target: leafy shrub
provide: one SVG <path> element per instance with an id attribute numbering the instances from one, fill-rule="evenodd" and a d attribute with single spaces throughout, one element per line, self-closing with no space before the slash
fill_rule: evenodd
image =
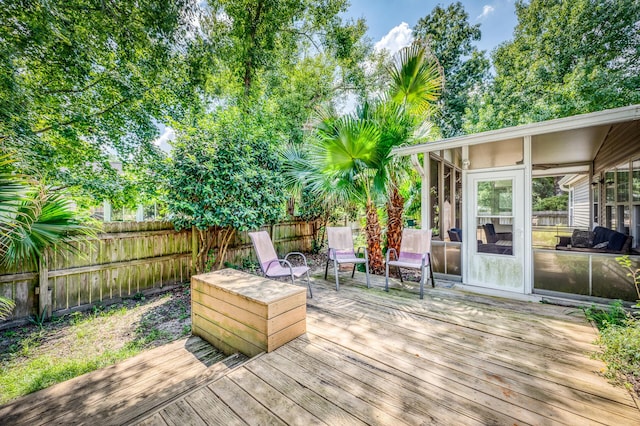
<path id="1" fill-rule="evenodd" d="M 625 321 L 623 325 L 612 325 L 601 330 L 597 343 L 603 347 L 603 352 L 597 356 L 608 365 L 604 376 L 610 379 L 622 383 L 626 382 L 625 377 L 633 376 L 637 379 L 640 378 L 640 321 L 630 318 Z"/>

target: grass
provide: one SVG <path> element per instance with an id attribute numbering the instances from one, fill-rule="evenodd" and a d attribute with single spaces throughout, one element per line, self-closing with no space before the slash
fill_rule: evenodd
<path id="1" fill-rule="evenodd" d="M 88 312 L 76 312 L 44 322 L 0 332 L 0 404 L 52 385 L 113 364 L 136 355 L 147 349 L 187 336 L 191 333 L 190 314 L 190 298 L 188 287 L 184 286 L 162 295 L 150 296 L 139 296 L 108 307 L 98 304 Z"/>
<path id="2" fill-rule="evenodd" d="M 102 368 L 138 354 L 143 348 L 134 346 L 126 347 L 116 351 L 108 351 L 98 356 L 83 358 L 62 360 L 46 355 L 37 356 L 25 363 L 18 365 L 0 368 L 0 404 L 5 403 L 20 396 L 25 395 L 98 369 Z"/>

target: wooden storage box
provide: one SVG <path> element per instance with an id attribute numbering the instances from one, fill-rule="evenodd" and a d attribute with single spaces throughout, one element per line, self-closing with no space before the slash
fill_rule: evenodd
<path id="1" fill-rule="evenodd" d="M 240 352 L 248 356 L 253 356 L 263 352 L 269 352 L 290 341 L 306 332 L 306 288 L 271 280 L 231 269 L 226 269 L 220 271 L 192 276 L 191 281 L 192 317 L 192 333 L 203 338 L 226 354 Z"/>

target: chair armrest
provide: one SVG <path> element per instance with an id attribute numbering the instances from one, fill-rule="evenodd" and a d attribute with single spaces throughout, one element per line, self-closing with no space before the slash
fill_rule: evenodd
<path id="1" fill-rule="evenodd" d="M 335 249 L 333 248 L 328 248 L 327 259 L 330 260 L 335 260 L 336 258 Z"/>
<path id="2" fill-rule="evenodd" d="M 395 256 L 395 260 L 398 260 L 398 255 L 396 249 L 392 248 L 390 248 L 387 250 L 386 257 L 386 261 L 387 263 L 390 259 L 390 255 L 392 251 L 393 252 Z"/>
<path id="3" fill-rule="evenodd" d="M 268 276 L 268 272 L 270 268 L 273 264 L 279 264 L 279 265 L 284 267 L 288 267 L 292 273 L 293 267 L 292 265 L 288 260 L 284 259 L 278 259 L 270 262 L 267 266 L 264 272 L 264 274 Z"/>
<path id="4" fill-rule="evenodd" d="M 300 256 L 302 259 L 304 263 L 304 266 L 308 266 L 306 257 L 303 253 L 299 252 L 290 252 L 285 256 L 284 261 L 287 261 L 288 257 L 292 255 Z"/>
<path id="5" fill-rule="evenodd" d="M 498 240 L 506 240 L 511 241 L 512 239 L 512 234 L 511 232 L 507 232 L 505 233 L 496 233 L 496 236 Z"/>
<path id="6" fill-rule="evenodd" d="M 363 246 L 359 246 L 361 247 L 358 247 L 355 253 L 357 258 L 358 256 L 363 250 L 365 260 L 369 261 L 368 260 L 368 252 L 366 247 Z"/>

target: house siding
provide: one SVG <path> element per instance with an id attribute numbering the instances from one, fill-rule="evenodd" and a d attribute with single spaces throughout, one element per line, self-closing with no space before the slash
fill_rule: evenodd
<path id="1" fill-rule="evenodd" d="M 601 172 L 608 168 L 614 167 L 619 163 L 628 161 L 629 158 L 637 154 L 640 142 L 638 135 L 640 124 L 640 120 L 636 120 L 630 122 L 612 125 L 610 130 L 603 144 L 594 159 L 594 172 L 597 173 Z"/>
<path id="2" fill-rule="evenodd" d="M 574 191 L 573 200 L 573 216 L 570 220 L 570 224 L 574 227 L 581 228 L 590 228 L 590 190 L 589 179 L 586 175 L 585 177 L 576 182 L 573 186 Z"/>

